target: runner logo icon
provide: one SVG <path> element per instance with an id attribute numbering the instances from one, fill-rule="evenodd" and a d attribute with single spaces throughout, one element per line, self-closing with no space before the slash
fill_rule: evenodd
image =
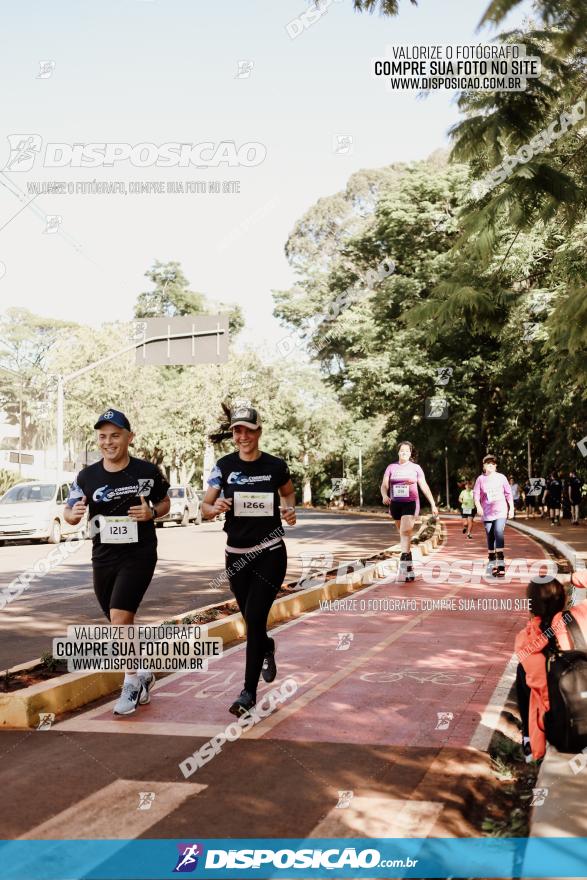
<path id="1" fill-rule="evenodd" d="M 198 858 L 203 855 L 203 846 L 198 843 L 183 843 L 177 844 L 178 852 L 178 858 L 177 863 L 173 871 L 175 873 L 186 873 L 195 871 L 198 863 Z"/>
<path id="2" fill-rule="evenodd" d="M 3 170 L 18 171 L 30 171 L 33 167 L 36 155 L 40 151 L 42 144 L 42 139 L 39 135 L 33 134 L 10 134 L 8 138 L 10 149 L 10 155 L 6 164 Z"/>

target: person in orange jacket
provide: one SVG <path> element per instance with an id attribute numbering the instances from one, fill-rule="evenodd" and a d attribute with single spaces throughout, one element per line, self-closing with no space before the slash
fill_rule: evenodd
<path id="1" fill-rule="evenodd" d="M 546 738 L 544 730 L 544 714 L 549 708 L 549 701 L 546 670 L 546 656 L 543 650 L 549 645 L 554 646 L 555 638 L 562 650 L 571 650 L 571 644 L 565 627 L 571 612 L 587 640 L 587 600 L 567 610 L 567 600 L 564 587 L 559 578 L 545 582 L 534 580 L 529 582 L 526 593 L 531 608 L 530 617 L 526 627 L 517 634 L 515 641 L 515 651 L 519 660 L 516 678 L 517 699 L 522 721 L 522 747 L 526 761 L 539 760 L 544 756 L 546 748 Z M 571 575 L 571 583 L 578 588 L 587 588 L 587 570 L 581 570 Z"/>

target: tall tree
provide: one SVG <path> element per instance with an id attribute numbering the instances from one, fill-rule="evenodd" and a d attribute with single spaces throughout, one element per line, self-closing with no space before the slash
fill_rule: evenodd
<path id="1" fill-rule="evenodd" d="M 0 363 L 14 373 L 0 372 L 0 408 L 7 414 L 9 423 L 22 426 L 21 442 L 24 449 L 42 446 L 49 437 L 48 416 L 48 399 L 55 382 L 48 369 L 52 350 L 63 332 L 69 333 L 76 325 L 70 322 L 37 316 L 26 308 L 8 308 L 0 318 Z"/>
<path id="2" fill-rule="evenodd" d="M 171 317 L 195 314 L 210 314 L 211 306 L 204 294 L 189 290 L 189 282 L 178 262 L 172 261 L 165 263 L 156 260 L 152 267 L 144 273 L 154 285 L 154 289 L 140 293 L 135 306 L 135 318 Z M 244 327 L 244 319 L 239 305 L 218 303 L 218 309 L 228 310 L 230 334 L 234 336 Z"/>

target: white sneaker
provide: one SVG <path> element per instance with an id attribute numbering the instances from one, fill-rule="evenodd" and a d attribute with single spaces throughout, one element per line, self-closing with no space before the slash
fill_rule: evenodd
<path id="1" fill-rule="evenodd" d="M 123 685 L 121 694 L 113 709 L 113 714 L 118 715 L 128 715 L 134 713 L 138 704 L 142 689 L 141 685 L 136 686 L 130 682 L 127 682 Z"/>
<path id="2" fill-rule="evenodd" d="M 141 687 L 139 702 L 142 705 L 150 703 L 150 690 L 156 681 L 154 673 L 151 671 L 143 673 L 139 672 L 138 675 Z"/>

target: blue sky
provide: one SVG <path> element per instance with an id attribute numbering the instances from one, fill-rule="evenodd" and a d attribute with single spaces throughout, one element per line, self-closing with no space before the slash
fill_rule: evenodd
<path id="1" fill-rule="evenodd" d="M 3 45 L 0 66 L 5 87 L 0 137 L 0 169 L 9 157 L 8 134 L 34 133 L 51 143 L 259 142 L 267 149 L 266 159 L 256 167 L 205 169 L 136 168 L 125 162 L 111 169 L 35 168 L 8 175 L 24 192 L 31 181 L 128 181 L 240 180 L 240 193 L 120 195 L 39 195 L 33 209 L 20 210 L 24 203 L 0 185 L 0 285 L 0 309 L 19 304 L 39 313 L 95 325 L 107 320 L 130 320 L 136 295 L 149 286 L 143 274 L 155 259 L 180 261 L 193 288 L 216 300 L 241 302 L 248 323 L 242 338 L 270 357 L 283 331 L 272 317 L 271 290 L 288 287 L 294 280 L 282 249 L 297 219 L 320 197 L 343 189 L 350 174 L 360 169 L 420 158 L 447 144 L 446 131 L 458 117 L 453 95 L 441 91 L 422 101 L 412 92 L 391 94 L 370 76 L 370 58 L 383 55 L 389 43 L 465 43 L 491 40 L 493 29 L 476 30 L 487 0 L 422 0 L 417 8 L 403 0 L 400 17 L 393 19 L 354 13 L 351 0 L 334 1 L 323 16 L 294 40 L 288 36 L 285 25 L 309 7 L 305 0 L 229 0 L 211 5 L 191 0 L 116 0 L 53 2 L 22 0 L 3 8 Z M 60 215 L 62 235 L 44 234 L 41 213 Z M 353 136 L 352 154 L 336 155 L 331 144 L 338 134 Z M 36 78 L 42 59 L 56 62 L 49 78 Z M 236 77 L 238 60 L 253 62 L 249 78 Z M 522 21 L 523 7 L 506 22 L 510 26 Z"/>

